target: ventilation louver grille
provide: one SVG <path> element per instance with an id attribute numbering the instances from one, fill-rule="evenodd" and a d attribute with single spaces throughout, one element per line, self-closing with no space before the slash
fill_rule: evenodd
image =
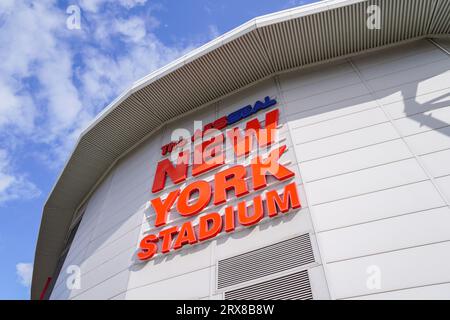
<path id="1" fill-rule="evenodd" d="M 239 299 L 246 300 L 279 300 L 309 300 L 313 299 L 310 283 L 307 270 L 303 270 L 303 271 L 281 277 L 260 283 L 227 292 L 225 292 L 225 300 L 235 300 Z"/>
<path id="2" fill-rule="evenodd" d="M 217 287 L 220 289 L 248 281 L 279 272 L 287 270 L 314 262 L 314 256 L 309 234 L 303 234 L 303 235 L 239 255 L 218 261 L 218 282 Z"/>

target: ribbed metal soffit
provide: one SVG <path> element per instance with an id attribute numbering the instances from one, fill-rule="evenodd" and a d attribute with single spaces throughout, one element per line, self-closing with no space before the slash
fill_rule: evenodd
<path id="1" fill-rule="evenodd" d="M 217 282 L 217 288 L 221 289 L 242 283 L 262 277 L 313 263 L 315 262 L 314 255 L 309 234 L 304 234 L 299 236 L 232 257 L 218 261 Z"/>

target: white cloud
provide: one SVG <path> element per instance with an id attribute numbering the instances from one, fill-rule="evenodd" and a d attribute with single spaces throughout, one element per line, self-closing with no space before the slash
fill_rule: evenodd
<path id="1" fill-rule="evenodd" d="M 68 79 L 70 75 L 70 64 L 67 49 L 58 44 L 55 34 L 58 33 L 65 18 L 64 14 L 56 9 L 53 5 L 53 1 L 46 1 L 30 4 L 16 0 L 14 10 L 6 10 L 0 17 L 4 21 L 0 30 L 0 38 L 2 45 L 8 45 L 0 50 L 0 98 L 7 98 L 8 103 L 0 112 L 0 129 L 6 125 L 13 125 L 18 129 L 36 129 L 37 114 L 36 103 L 38 99 L 48 104 L 48 110 L 53 110 L 62 105 L 58 97 L 67 96 L 65 88 L 70 85 Z M 37 92 L 37 96 L 33 96 L 27 86 L 27 80 L 34 80 L 35 78 L 43 89 Z M 52 117 L 56 113 L 51 113 L 50 117 L 45 117 L 56 123 Z M 65 109 L 65 114 L 72 114 Z"/>
<path id="2" fill-rule="evenodd" d="M 215 25 L 209 25 L 208 28 L 210 38 L 213 39 L 217 38 L 220 34 L 220 33 L 217 26 Z"/>
<path id="3" fill-rule="evenodd" d="M 33 269 L 33 267 L 32 263 L 19 263 L 17 264 L 16 265 L 16 273 L 18 277 L 19 282 L 24 286 L 29 288 L 31 285 Z"/>
<path id="4" fill-rule="evenodd" d="M 34 113 L 33 101 L 25 94 L 20 93 L 20 85 L 16 86 L 3 83 L 0 78 L 0 128 L 6 127 L 12 124 L 16 127 L 25 132 L 31 132 L 33 127 Z"/>
<path id="5" fill-rule="evenodd" d="M 82 9 L 85 10 L 92 12 L 97 13 L 100 7 L 106 4 L 110 3 L 117 3 L 121 6 L 127 9 L 130 9 L 138 5 L 142 5 L 146 3 L 148 1 L 146 0 L 80 0 L 79 3 Z"/>
<path id="6" fill-rule="evenodd" d="M 0 149 L 0 204 L 10 200 L 19 199 L 29 199 L 34 198 L 40 195 L 40 191 L 33 183 L 28 180 L 26 176 L 22 174 L 18 174 L 14 173 L 12 169 L 10 164 L 10 160 L 5 150 Z"/>
<path id="7" fill-rule="evenodd" d="M 118 19 L 114 21 L 114 26 L 118 33 L 119 33 L 132 41 L 137 42 L 142 41 L 146 34 L 146 28 L 145 23 L 143 18 L 134 17 L 130 19 Z"/>
<path id="8" fill-rule="evenodd" d="M 131 8 L 137 5 L 142 5 L 146 3 L 148 1 L 146 0 L 119 0 L 119 3 L 123 6 L 127 8 Z"/>
<path id="9" fill-rule="evenodd" d="M 286 5 L 285 7 L 293 7 L 302 6 L 306 4 L 308 2 L 305 0 L 289 0 Z"/>
<path id="10" fill-rule="evenodd" d="M 31 3 L 25 0 L 2 1 L 0 5 L 0 102 L 0 141 L 3 149 L 8 149 L 8 145 L 15 141 L 34 144 L 44 148 L 36 157 L 53 167 L 60 167 L 73 147 L 75 141 L 80 133 L 101 109 L 135 81 L 181 55 L 193 47 L 175 48 L 164 45 L 152 31 L 159 26 L 159 21 L 146 10 L 127 16 L 127 9 L 145 4 L 146 0 L 98 0 L 80 1 L 82 20 L 82 30 L 68 30 L 65 23 L 68 16 L 63 8 L 58 8 L 56 0 L 45 0 Z M 9 192 L 16 186 L 27 186 L 25 175 L 13 172 L 8 164 L 8 171 L 3 171 L 3 188 Z M 17 198 L 10 193 L 3 194 L 4 199 Z M 4 150 L 10 155 L 16 154 L 11 150 Z M 34 188 L 28 184 L 29 190 Z"/>
<path id="11" fill-rule="evenodd" d="M 97 12 L 100 6 L 105 3 L 105 0 L 80 0 L 79 3 L 82 9 L 82 10 L 86 10 L 92 12 Z"/>

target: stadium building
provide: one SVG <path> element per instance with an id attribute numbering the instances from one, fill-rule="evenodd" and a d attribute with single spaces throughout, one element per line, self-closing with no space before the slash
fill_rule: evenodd
<path id="1" fill-rule="evenodd" d="M 253 19 L 140 80 L 108 106 L 82 134 L 45 203 L 35 255 L 31 299 L 410 299 L 425 298 L 450 299 L 450 0 L 335 0 L 323 1 Z"/>

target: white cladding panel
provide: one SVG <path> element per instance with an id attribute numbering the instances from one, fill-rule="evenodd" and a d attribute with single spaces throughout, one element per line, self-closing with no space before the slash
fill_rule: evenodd
<path id="1" fill-rule="evenodd" d="M 450 195 L 450 167 L 449 162 L 450 134 L 448 130 L 450 121 L 450 57 L 427 41 L 420 41 L 352 58 L 348 62 L 364 87 L 359 98 L 355 99 L 356 92 L 349 90 L 354 74 L 347 72 L 348 82 L 341 78 L 342 88 L 335 88 L 335 80 L 328 75 L 324 66 L 322 79 L 315 73 L 316 81 L 325 88 L 342 94 L 329 96 L 326 91 L 315 97 L 317 115 L 313 110 L 303 111 L 302 99 L 290 101 L 288 97 L 288 110 L 300 110 L 289 117 L 289 124 L 315 229 L 331 297 L 335 299 L 376 297 L 383 298 L 449 298 L 442 284 L 450 281 L 447 272 L 450 256 L 446 248 L 450 245 L 450 210 L 448 206 Z M 285 82 L 291 91 L 295 80 L 291 74 Z M 315 121 L 305 121 L 304 117 L 315 116 Z M 298 76 L 301 80 L 306 74 Z M 344 93 L 348 98 L 343 101 Z M 372 105 L 363 99 L 369 99 Z"/>
<path id="2" fill-rule="evenodd" d="M 55 299 L 222 299 L 224 293 L 216 288 L 217 261 L 272 244 L 305 233 L 310 233 L 317 263 L 308 271 L 314 298 L 348 299 L 353 298 L 449 298 L 450 238 L 450 125 L 450 57 L 425 39 L 343 60 L 288 73 L 263 81 L 172 123 L 121 159 L 90 198 L 83 218 L 51 296 Z M 187 129 L 191 135 L 197 120 L 204 125 L 266 96 L 277 98 L 280 114 L 279 145 L 286 144 L 288 148 L 281 161 L 297 174 L 295 180 L 300 192 L 302 209 L 216 239 L 141 263 L 134 259 L 143 232 L 151 230 L 153 211 L 147 202 L 154 197 L 151 190 L 156 164 L 161 158 L 160 147 L 172 140 L 175 129 Z M 81 267 L 81 288 L 69 290 L 66 285 L 67 269 L 71 264 Z M 173 212 L 169 217 L 169 225 L 180 224 L 185 220 Z M 227 164 L 223 167 L 200 177 L 211 181 L 214 173 L 233 164 Z M 165 190 L 158 195 L 166 195 L 176 187 L 168 180 Z M 209 205 L 204 212 L 223 211 L 224 206 L 217 208 Z M 373 288 L 368 281 L 379 275 L 379 281 Z M 286 184 L 271 180 L 274 188 L 279 189 Z M 253 117 L 264 120 L 264 111 Z M 233 196 L 227 204 L 237 203 Z M 247 120 L 237 123 L 241 128 Z M 189 178 L 181 187 L 195 179 Z M 253 193 L 244 199 L 253 199 Z M 197 216 L 188 220 L 197 221 Z"/>

